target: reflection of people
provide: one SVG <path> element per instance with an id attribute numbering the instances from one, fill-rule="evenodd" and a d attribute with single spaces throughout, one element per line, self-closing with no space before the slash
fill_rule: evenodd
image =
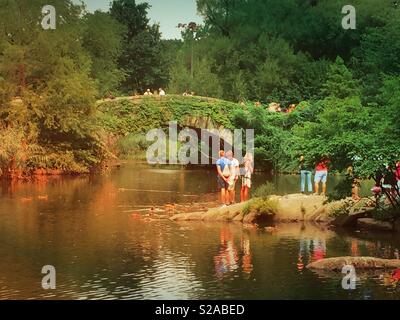
<path id="1" fill-rule="evenodd" d="M 312 173 L 311 169 L 304 159 L 306 158 L 302 155 L 300 158 L 299 164 L 299 168 L 301 177 L 301 193 L 305 193 L 306 179 L 307 181 L 308 192 L 313 192 L 312 181 Z"/>
<path id="2" fill-rule="evenodd" d="M 229 229 L 230 228 L 225 227 L 221 229 L 220 238 L 221 248 L 218 254 L 214 258 L 215 268 L 217 276 L 221 276 L 225 273 L 236 270 L 238 267 L 238 255 L 237 250 L 234 244 L 233 236 Z"/>
<path id="3" fill-rule="evenodd" d="M 310 244 L 308 240 L 304 238 L 301 238 L 299 244 L 299 252 L 298 257 L 297 268 L 300 272 L 301 271 L 304 269 L 304 265 L 307 264 L 308 264 L 310 255 Z"/>
<path id="4" fill-rule="evenodd" d="M 329 160 L 325 157 L 324 157 L 317 163 L 316 168 L 315 176 L 314 180 L 315 184 L 315 194 L 318 195 L 319 193 L 319 184 L 322 183 L 322 195 L 326 195 L 327 186 L 328 168 Z"/>
<path id="5" fill-rule="evenodd" d="M 244 202 L 248 200 L 249 196 L 249 190 L 251 189 L 252 185 L 252 175 L 254 170 L 253 165 L 253 159 L 252 154 L 248 153 L 247 153 L 244 158 L 244 166 L 242 174 L 242 178 L 241 197 L 241 202 Z"/>
<path id="6" fill-rule="evenodd" d="M 313 253 L 312 260 L 314 261 L 318 261 L 324 259 L 326 254 L 326 247 L 325 240 L 319 239 L 315 239 L 317 240 L 312 241 L 313 245 Z"/>
<path id="7" fill-rule="evenodd" d="M 217 169 L 217 178 L 218 186 L 221 191 L 221 202 L 223 207 L 225 207 L 230 204 L 229 191 L 228 193 L 229 183 L 229 178 L 231 175 L 231 167 L 230 169 L 231 164 L 229 160 L 225 156 L 225 152 L 221 150 L 219 153 L 220 158 L 218 159 L 216 163 Z"/>
<path id="8" fill-rule="evenodd" d="M 351 243 L 351 250 L 352 256 L 356 256 L 355 257 L 360 255 L 358 244 L 358 241 L 356 240 L 352 240 Z"/>
<path id="9" fill-rule="evenodd" d="M 300 271 L 302 271 L 304 268 L 303 257 L 299 254 L 297 265 L 297 269 Z"/>
<path id="10" fill-rule="evenodd" d="M 245 236 L 242 240 L 242 248 L 243 252 L 242 263 L 242 269 L 244 273 L 249 274 L 251 273 L 253 269 L 251 253 L 250 246 L 250 240 L 246 237 L 245 239 Z"/>

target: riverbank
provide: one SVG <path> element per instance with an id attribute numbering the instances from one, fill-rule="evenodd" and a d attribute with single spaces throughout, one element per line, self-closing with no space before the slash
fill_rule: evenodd
<path id="1" fill-rule="evenodd" d="M 323 222 L 327 222 L 330 220 L 327 212 L 319 210 L 324 206 L 325 197 L 321 196 L 310 196 L 299 194 L 294 194 L 283 196 L 271 196 L 268 200 L 264 200 L 263 206 L 269 204 L 270 207 L 264 210 L 252 210 L 251 206 L 255 199 L 246 202 L 237 204 L 222 208 L 220 207 L 210 209 L 206 212 L 197 211 L 181 213 L 175 215 L 171 217 L 171 221 L 234 221 L 246 223 L 279 222 L 298 222 L 302 221 Z"/>
<path id="2" fill-rule="evenodd" d="M 372 199 L 366 198 L 359 201 L 355 201 L 350 198 L 338 201 L 328 203 L 326 197 L 315 195 L 292 194 L 283 196 L 271 196 L 267 199 L 253 199 L 247 202 L 233 205 L 226 207 L 216 207 L 206 210 L 196 210 L 196 206 L 191 210 L 174 214 L 169 219 L 173 221 L 197 221 L 240 222 L 246 224 L 281 223 L 311 222 L 321 224 L 332 227 L 354 229 L 363 229 L 371 231 L 384 232 L 400 232 L 400 219 L 396 219 L 391 221 L 380 220 L 373 218 L 374 207 Z"/>

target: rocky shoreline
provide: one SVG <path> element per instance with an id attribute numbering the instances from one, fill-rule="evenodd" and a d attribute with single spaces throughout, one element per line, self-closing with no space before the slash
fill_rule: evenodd
<path id="1" fill-rule="evenodd" d="M 249 202 L 241 203 L 222 208 L 212 208 L 205 212 L 191 212 L 179 213 L 169 218 L 173 221 L 223 221 L 227 222 L 232 221 L 247 223 L 257 223 L 266 221 L 275 222 L 298 222 L 303 221 L 324 222 L 328 222 L 329 218 L 326 212 L 320 209 L 324 206 L 325 197 L 321 196 L 310 196 L 295 194 L 284 196 L 271 196 L 268 200 L 276 203 L 276 212 L 268 214 L 254 212 L 244 213 L 245 209 Z"/>
<path id="2" fill-rule="evenodd" d="M 400 219 L 396 221 L 384 221 L 373 219 L 371 213 L 374 208 L 371 203 L 371 199 L 367 198 L 357 201 L 350 199 L 327 203 L 326 198 L 323 196 L 296 194 L 281 196 L 271 196 L 267 199 L 274 204 L 274 212 L 265 213 L 255 212 L 247 209 L 251 201 L 249 202 L 237 204 L 222 208 L 221 207 L 206 209 L 208 206 L 201 206 L 202 210 L 196 210 L 200 205 L 194 206 L 192 210 L 180 211 L 178 207 L 173 214 L 171 214 L 169 219 L 176 222 L 181 221 L 201 221 L 208 222 L 212 221 L 223 222 L 240 222 L 246 224 L 283 223 L 310 222 L 332 227 L 365 229 L 373 231 L 392 232 L 400 232 Z"/>

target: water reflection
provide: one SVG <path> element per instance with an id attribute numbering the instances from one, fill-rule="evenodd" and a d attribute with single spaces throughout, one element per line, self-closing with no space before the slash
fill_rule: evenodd
<path id="1" fill-rule="evenodd" d="M 222 277 L 226 273 L 231 272 L 237 270 L 239 261 L 237 248 L 234 243 L 233 235 L 229 227 L 222 227 L 220 233 L 220 246 L 219 253 L 214 257 L 215 269 L 217 277 Z"/>
<path id="2" fill-rule="evenodd" d="M 0 299 L 231 299 L 324 299 L 341 298 L 345 299 L 382 298 L 400 298 L 397 285 L 399 273 L 386 275 L 363 275 L 359 290 L 349 295 L 340 288 L 341 275 L 319 275 L 305 268 L 308 263 L 326 257 L 349 255 L 369 255 L 387 258 L 399 258 L 400 240 L 392 235 L 339 234 L 320 226 L 305 224 L 284 224 L 261 229 L 239 224 L 198 223 L 192 222 L 181 223 L 152 219 L 148 214 L 150 207 L 170 204 L 172 212 L 176 203 L 189 203 L 193 206 L 204 197 L 198 195 L 215 196 L 215 174 L 200 171 L 168 170 L 136 166 L 125 168 L 102 177 L 48 178 L 32 183 L 2 184 L 0 199 Z M 42 265 L 53 264 L 57 270 L 57 291 L 45 293 L 40 287 Z M 297 188 L 297 176 L 282 177 L 289 185 Z M 134 190 L 152 190 L 156 192 L 142 192 Z"/>
<path id="3" fill-rule="evenodd" d="M 241 243 L 242 255 L 243 253 L 242 260 L 242 267 L 243 273 L 248 275 L 249 277 L 253 269 L 252 259 L 251 250 L 250 239 L 248 235 L 245 233 L 243 233 Z"/>

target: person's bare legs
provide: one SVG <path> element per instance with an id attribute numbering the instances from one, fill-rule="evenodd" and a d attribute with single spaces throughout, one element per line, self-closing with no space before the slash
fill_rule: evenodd
<path id="1" fill-rule="evenodd" d="M 225 205 L 226 203 L 226 192 L 225 188 L 222 188 L 221 191 L 221 201 L 222 205 Z"/>
<path id="2" fill-rule="evenodd" d="M 359 195 L 359 186 L 355 183 L 354 185 L 353 183 L 352 196 L 353 200 L 359 201 L 360 199 L 361 201 L 361 197 Z"/>
<path id="3" fill-rule="evenodd" d="M 322 195 L 326 195 L 327 184 L 326 183 L 322 183 Z"/>
<path id="4" fill-rule="evenodd" d="M 241 189 L 241 195 L 240 196 L 241 202 L 242 202 L 246 201 L 244 199 L 244 188 L 246 187 L 242 186 Z"/>
<path id="5" fill-rule="evenodd" d="M 230 197 L 230 202 L 231 204 L 235 203 L 235 195 L 236 197 L 235 187 L 234 189 L 229 191 Z"/>
<path id="6" fill-rule="evenodd" d="M 248 197 L 249 189 L 246 185 L 244 188 L 244 201 L 248 201 Z"/>
<path id="7" fill-rule="evenodd" d="M 225 203 L 228 207 L 230 204 L 230 190 L 226 189 L 225 194 Z"/>
<path id="8" fill-rule="evenodd" d="M 319 193 L 319 183 L 317 182 L 315 182 L 315 194 L 318 195 Z"/>

